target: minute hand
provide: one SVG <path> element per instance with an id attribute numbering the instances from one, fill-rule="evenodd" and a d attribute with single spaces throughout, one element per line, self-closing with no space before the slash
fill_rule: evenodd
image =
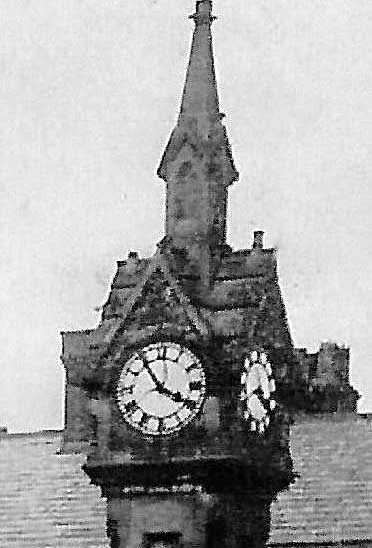
<path id="1" fill-rule="evenodd" d="M 174 392 L 165 386 L 165 384 L 158 379 L 151 368 L 148 362 L 144 362 L 144 366 L 151 378 L 154 383 L 157 390 L 160 394 L 165 395 L 169 397 L 174 401 L 178 403 L 184 403 L 194 405 L 195 403 L 194 401 L 187 398 L 184 398 L 180 392 Z"/>
<path id="2" fill-rule="evenodd" d="M 143 361 L 143 364 L 146 370 L 149 374 L 151 378 L 154 383 L 156 388 L 160 393 L 164 393 L 163 390 L 164 385 L 163 384 L 156 376 L 147 361 Z"/>

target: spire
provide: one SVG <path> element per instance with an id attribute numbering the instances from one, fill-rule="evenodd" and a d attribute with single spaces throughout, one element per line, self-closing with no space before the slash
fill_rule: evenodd
<path id="1" fill-rule="evenodd" d="M 239 177 L 235 169 L 224 125 L 221 121 L 224 115 L 220 113 L 214 63 L 211 27 L 215 18 L 212 14 L 212 0 L 198 0 L 196 6 L 196 12 L 189 17 L 194 20 L 195 24 L 190 57 L 177 125 L 172 133 L 161 162 L 158 172 L 159 177 L 167 181 L 169 177 L 171 164 L 176 158 L 185 142 L 193 143 L 200 151 L 209 147 L 214 163 L 217 154 L 224 186 L 228 186 Z"/>
<path id="2" fill-rule="evenodd" d="M 203 135 L 208 131 L 211 122 L 217 122 L 219 119 L 219 102 L 217 89 L 215 72 L 212 40 L 211 25 L 215 17 L 212 16 L 212 3 L 210 0 L 198 1 L 197 6 L 196 13 L 190 16 L 190 19 L 194 19 L 195 25 L 195 31 L 193 37 L 190 59 L 181 103 L 180 118 L 185 117 L 192 117 L 196 119 L 198 123 L 198 128 Z"/>

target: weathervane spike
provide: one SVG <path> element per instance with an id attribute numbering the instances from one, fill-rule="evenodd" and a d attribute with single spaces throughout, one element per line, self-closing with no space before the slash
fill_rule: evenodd
<path id="1" fill-rule="evenodd" d="M 195 20 L 196 25 L 205 24 L 209 24 L 213 22 L 216 18 L 216 17 L 212 15 L 212 8 L 213 10 L 212 0 L 198 0 L 196 4 L 196 12 L 189 17 Z"/>

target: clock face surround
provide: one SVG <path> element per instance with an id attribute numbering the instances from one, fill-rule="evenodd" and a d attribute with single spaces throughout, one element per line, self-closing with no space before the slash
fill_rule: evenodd
<path id="1" fill-rule="evenodd" d="M 243 411 L 243 419 L 248 422 L 251 431 L 263 434 L 269 426 L 273 412 L 277 404 L 273 398 L 273 394 L 276 390 L 275 381 L 272 376 L 272 367 L 265 352 L 251 351 L 244 361 L 243 371 L 241 375 L 241 388 L 240 399 L 242 403 Z"/>
<path id="2" fill-rule="evenodd" d="M 117 388 L 117 401 L 124 420 L 136 430 L 147 436 L 164 436 L 172 434 L 182 429 L 197 416 L 205 399 L 206 385 L 205 373 L 200 361 L 187 347 L 171 342 L 159 342 L 145 347 L 134 353 L 125 364 L 121 372 Z"/>

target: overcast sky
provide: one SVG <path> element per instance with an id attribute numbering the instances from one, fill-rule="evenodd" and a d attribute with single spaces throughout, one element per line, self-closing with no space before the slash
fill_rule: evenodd
<path id="1" fill-rule="evenodd" d="M 149 257 L 163 234 L 165 185 L 155 177 L 156 169 L 177 115 L 189 51 L 192 23 L 185 17 L 194 11 L 193 0 L 3 0 L 0 4 L 0 193 L 1 283 L 0 422 L 14 431 L 62 426 L 63 369 L 59 361 L 61 346 L 59 331 L 92 328 L 100 321 L 96 309 L 104 303 L 118 260 L 124 259 L 130 249 Z M 268 246 L 278 247 L 280 279 L 295 344 L 315 350 L 323 340 L 332 340 L 352 346 L 352 383 L 364 396 L 360 409 L 372 411 L 372 384 L 370 360 L 372 348 L 371 290 L 372 268 L 371 146 L 372 142 L 372 2 L 368 0 L 215 0 L 214 42 L 220 99 L 241 180 L 230 190 L 229 243 L 235 248 L 250 247 L 253 229 L 264 229 Z"/>

